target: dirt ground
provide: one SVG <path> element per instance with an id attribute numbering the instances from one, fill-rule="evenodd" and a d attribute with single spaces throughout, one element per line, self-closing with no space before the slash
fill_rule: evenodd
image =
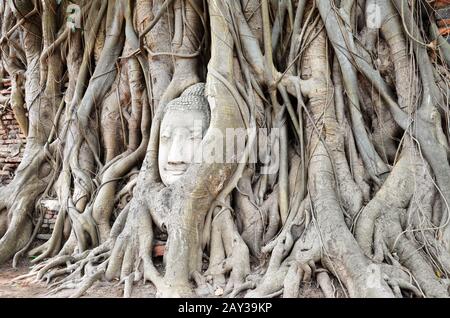
<path id="1" fill-rule="evenodd" d="M 73 288 L 61 291 L 55 294 L 48 294 L 49 290 L 45 283 L 35 282 L 31 279 L 25 279 L 13 281 L 14 278 L 28 273 L 32 264 L 25 260 L 20 263 L 16 269 L 12 268 L 12 263 L 10 262 L 0 266 L 0 298 L 65 298 L 70 296 L 74 292 Z M 117 282 L 96 282 L 83 296 L 83 298 L 119 298 L 123 296 L 123 284 L 119 284 Z M 154 286 L 148 282 L 144 285 L 142 281 L 134 285 L 132 293 L 132 298 L 154 298 L 156 293 Z M 303 283 L 298 297 L 305 298 L 320 298 L 324 297 L 322 291 L 317 287 L 315 283 Z M 337 297 L 342 297 L 342 291 L 338 287 Z"/>
<path id="2" fill-rule="evenodd" d="M 49 290 L 45 284 L 46 283 L 34 282 L 28 279 L 12 282 L 13 279 L 21 275 L 28 273 L 30 264 L 27 262 L 22 262 L 16 269 L 12 269 L 11 262 L 0 266 L 0 298 L 41 298 L 45 297 L 54 298 L 64 298 L 69 296 L 75 290 L 67 290 L 61 291 L 55 294 L 48 294 Z M 89 289 L 83 298 L 120 298 L 123 294 L 123 284 L 118 286 L 117 282 L 97 282 L 94 286 Z M 141 282 L 135 285 L 132 293 L 132 297 L 137 298 L 154 298 L 156 290 L 151 283 L 144 284 Z M 323 298 L 323 293 L 314 283 L 308 284 L 303 285 L 300 291 L 299 297 L 304 298 Z"/>
<path id="3" fill-rule="evenodd" d="M 54 298 L 64 298 L 70 296 L 75 290 L 67 290 L 61 291 L 55 294 L 48 295 L 49 290 L 45 284 L 46 283 L 37 283 L 27 279 L 14 282 L 12 280 L 21 275 L 28 273 L 31 265 L 27 262 L 23 262 L 14 270 L 10 262 L 0 266 L 0 298 L 41 298 L 45 297 Z M 123 285 L 117 285 L 117 282 L 97 282 L 94 286 L 89 289 L 83 298 L 120 298 L 123 294 Z M 135 285 L 133 289 L 132 297 L 141 298 L 151 298 L 155 297 L 155 289 L 152 284 L 147 282 L 144 286 L 141 281 Z"/>

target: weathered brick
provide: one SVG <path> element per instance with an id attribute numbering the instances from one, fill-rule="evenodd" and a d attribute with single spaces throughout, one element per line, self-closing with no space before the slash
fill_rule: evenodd
<path id="1" fill-rule="evenodd" d="M 154 245 L 153 252 L 153 256 L 158 257 L 163 256 L 164 254 L 165 249 L 165 245 L 156 245 L 155 247 Z"/>
<path id="2" fill-rule="evenodd" d="M 450 5 L 450 0 L 435 0 L 433 5 L 434 5 L 435 8 L 442 8 L 446 7 Z"/>
<path id="3" fill-rule="evenodd" d="M 1 185 L 8 183 L 12 180 L 12 177 L 23 156 L 26 140 L 26 138 L 20 128 L 16 120 L 13 112 L 11 108 L 7 107 L 6 109 L 2 109 L 0 113 L 0 174 L 1 178 L 0 181 Z M 3 88 L 10 87 L 11 85 L 11 81 L 7 79 L 2 79 Z M 9 95 L 10 91 L 6 89 L 2 89 L 1 93 L 5 95 Z M 47 232 L 48 230 L 48 223 L 47 225 Z"/>

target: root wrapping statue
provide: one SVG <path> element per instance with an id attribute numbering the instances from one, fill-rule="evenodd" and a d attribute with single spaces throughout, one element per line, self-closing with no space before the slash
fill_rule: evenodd
<path id="1" fill-rule="evenodd" d="M 190 87 L 183 92 L 181 96 L 169 102 L 166 107 L 160 130 L 158 158 L 159 170 L 162 181 L 167 186 L 171 185 L 181 177 L 187 170 L 189 166 L 194 160 L 194 152 L 201 149 L 200 144 L 208 128 L 210 121 L 210 111 L 208 102 L 205 93 L 205 83 L 199 83 Z"/>

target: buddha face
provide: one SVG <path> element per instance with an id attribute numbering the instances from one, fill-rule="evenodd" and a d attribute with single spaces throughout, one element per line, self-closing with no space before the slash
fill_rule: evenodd
<path id="1" fill-rule="evenodd" d="M 168 110 L 164 116 L 160 129 L 158 162 L 161 179 L 166 186 L 169 186 L 175 182 L 184 175 L 187 170 L 194 159 L 195 150 L 200 148 L 199 147 L 207 127 L 207 125 L 204 114 L 198 110 Z"/>

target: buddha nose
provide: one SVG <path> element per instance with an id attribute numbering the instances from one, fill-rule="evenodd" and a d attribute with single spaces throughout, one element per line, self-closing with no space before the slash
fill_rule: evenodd
<path id="1" fill-rule="evenodd" d="M 186 162 L 184 152 L 184 147 L 185 141 L 184 143 L 182 134 L 175 134 L 173 141 L 171 145 L 168 157 L 168 163 L 173 165 L 180 164 L 185 164 Z"/>

